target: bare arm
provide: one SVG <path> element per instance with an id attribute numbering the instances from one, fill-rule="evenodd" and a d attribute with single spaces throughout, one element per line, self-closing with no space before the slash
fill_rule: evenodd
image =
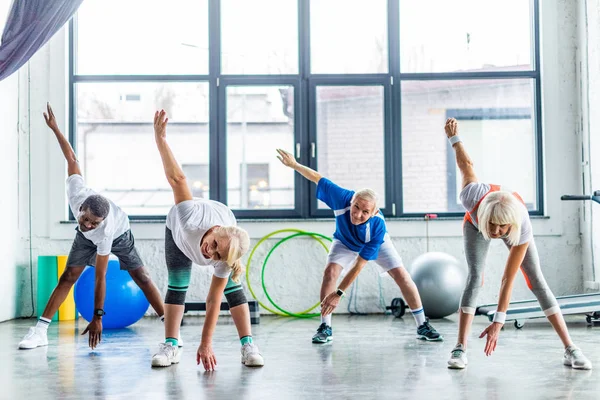
<path id="1" fill-rule="evenodd" d="M 354 265 L 341 281 L 338 287 L 345 292 L 351 286 L 354 281 L 358 276 L 368 261 L 359 256 L 358 256 Z"/>
<path id="2" fill-rule="evenodd" d="M 528 243 L 511 247 L 502 279 L 498 304 L 497 308 L 497 312 L 502 313 L 506 313 L 509 305 L 511 295 L 515 277 L 522 263 L 528 247 Z M 479 337 L 482 338 L 487 336 L 484 352 L 488 357 L 495 351 L 500 331 L 504 322 L 492 322 L 481 334 Z"/>
<path id="3" fill-rule="evenodd" d="M 60 130 L 57 123 L 55 116 L 51 107 L 48 102 L 47 107 L 47 113 L 43 113 L 46 123 L 55 135 L 58 142 L 68 165 L 68 176 L 75 175 L 73 174 L 81 175 L 81 172 L 76 155 L 73 149 L 68 141 L 64 136 Z"/>
<path id="4" fill-rule="evenodd" d="M 168 119 L 164 110 L 155 113 L 154 121 L 155 139 L 162 161 L 166 177 L 173 191 L 175 203 L 178 204 L 184 201 L 193 199 L 192 194 L 188 186 L 185 174 L 177 162 L 166 140 L 166 130 Z"/>
<path id="5" fill-rule="evenodd" d="M 277 149 L 278 154 L 280 155 L 276 157 L 282 162 L 282 164 L 293 169 L 299 173 L 304 177 L 309 180 L 317 184 L 322 177 L 318 172 L 310 168 L 300 164 L 296 161 L 293 155 L 281 149 Z"/>
<path id="6" fill-rule="evenodd" d="M 358 256 L 354 265 L 351 269 L 346 275 L 337 287 L 343 291 L 346 291 L 351 285 L 358 276 L 364 267 L 367 263 L 367 260 L 363 259 L 362 257 Z M 338 305 L 340 300 L 340 296 L 338 296 L 336 292 L 330 294 L 322 301 L 321 306 L 321 312 L 323 316 L 325 316 L 332 313 Z"/>
<path id="7" fill-rule="evenodd" d="M 457 166 L 459 167 L 462 175 L 462 188 L 466 187 L 467 185 L 478 181 L 473 167 L 473 163 L 466 150 L 462 142 L 457 142 L 452 146 L 455 152 Z M 446 120 L 445 131 L 448 138 L 458 135 L 458 122 L 453 118 Z"/>
<path id="8" fill-rule="evenodd" d="M 515 278 L 518 271 L 522 263 L 528 248 L 528 243 L 511 247 L 504 273 L 502 278 L 498 304 L 497 311 L 505 313 L 508 308 Z"/>
<path id="9" fill-rule="evenodd" d="M 202 332 L 201 341 L 197 354 L 197 362 L 202 361 L 204 367 L 206 371 L 214 370 L 216 366 L 216 359 L 212 350 L 212 339 L 218 318 L 222 296 L 228 280 L 227 278 L 219 278 L 213 275 L 206 302 L 206 314 Z"/>
<path id="10" fill-rule="evenodd" d="M 106 292 L 106 274 L 110 254 L 107 255 L 97 255 L 96 258 L 95 273 L 94 300 L 95 309 L 104 309 L 104 304 Z M 94 314 L 92 319 L 82 334 L 83 335 L 89 332 L 89 345 L 93 350 L 100 343 L 102 332 L 102 317 Z"/>

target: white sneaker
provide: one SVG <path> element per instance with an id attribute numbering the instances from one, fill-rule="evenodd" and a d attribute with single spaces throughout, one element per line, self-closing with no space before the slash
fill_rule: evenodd
<path id="1" fill-rule="evenodd" d="M 260 367 L 264 365 L 264 360 L 262 356 L 259 351 L 258 347 L 253 343 L 247 343 L 242 347 L 241 351 L 242 355 L 241 360 L 242 364 L 251 367 Z"/>
<path id="2" fill-rule="evenodd" d="M 452 351 L 450 360 L 448 360 L 448 368 L 453 369 L 464 369 L 468 363 L 466 352 L 462 344 L 458 344 Z"/>
<path id="3" fill-rule="evenodd" d="M 171 343 L 159 343 L 159 350 L 152 358 L 152 363 L 151 363 L 153 367 L 167 367 L 180 362 L 181 352 L 178 347 L 174 347 Z"/>
<path id="4" fill-rule="evenodd" d="M 27 334 L 19 344 L 19 349 L 31 349 L 42 346 L 47 346 L 48 344 L 47 335 L 47 331 L 42 330 L 35 327 L 30 327 Z"/>
<path id="5" fill-rule="evenodd" d="M 592 370 L 592 364 L 590 360 L 584 355 L 580 349 L 573 345 L 566 348 L 564 353 L 563 364 L 572 367 L 573 369 Z"/>

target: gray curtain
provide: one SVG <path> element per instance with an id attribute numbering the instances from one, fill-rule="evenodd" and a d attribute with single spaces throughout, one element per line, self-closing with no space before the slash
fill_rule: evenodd
<path id="1" fill-rule="evenodd" d="M 0 81 L 16 71 L 32 57 L 75 13 L 83 0 L 14 0 L 12 5 L 0 43 Z"/>

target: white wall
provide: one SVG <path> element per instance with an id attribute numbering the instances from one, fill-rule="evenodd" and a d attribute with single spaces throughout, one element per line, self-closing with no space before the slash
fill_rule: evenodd
<path id="1" fill-rule="evenodd" d="M 542 6 L 543 112 L 545 183 L 545 218 L 534 218 L 533 225 L 544 273 L 550 286 L 557 295 L 574 294 L 583 291 L 583 267 L 579 223 L 579 204 L 560 202 L 560 195 L 567 193 L 577 193 L 580 187 L 579 144 L 577 133 L 577 120 L 579 107 L 575 59 L 577 42 L 577 4 L 569 0 L 544 0 Z M 40 116 L 47 100 L 53 104 L 60 125 L 66 131 L 66 96 L 68 85 L 66 77 L 66 38 L 64 30 L 35 56 L 31 63 L 32 163 L 34 255 L 67 253 L 74 234 L 74 225 L 61 223 L 65 218 L 66 203 L 64 190 L 65 168 L 63 157 Z M 286 243 L 272 256 L 267 273 L 267 283 L 273 297 L 285 308 L 297 311 L 316 303 L 326 253 L 308 240 L 297 239 Z M 164 223 L 131 223 L 139 250 L 160 289 L 166 291 L 167 279 L 162 239 Z M 389 231 L 406 264 L 410 264 L 426 247 L 424 222 L 419 220 L 388 221 Z M 449 253 L 464 262 L 460 220 L 437 220 L 430 223 L 430 249 Z M 242 221 L 240 225 L 249 231 L 254 243 L 269 232 L 284 228 L 298 228 L 330 235 L 334 228 L 333 220 L 269 222 Z M 496 302 L 500 279 L 507 254 L 502 243 L 493 243 L 489 253 L 485 287 L 480 298 L 481 303 Z M 378 312 L 379 280 L 373 267 L 369 267 L 360 275 L 357 305 L 359 312 Z M 187 299 L 202 299 L 206 296 L 210 274 L 209 270 L 196 267 Z M 252 285 L 261 294 L 258 269 L 273 241 L 259 247 L 252 265 Z M 388 277 L 380 281 L 386 304 L 400 293 Z M 514 299 L 533 298 L 520 276 L 513 294 Z M 25 289 L 20 300 L 23 315 L 29 313 L 28 301 L 29 292 Z M 339 312 L 346 312 L 347 298 L 339 308 Z"/>
<path id="2" fill-rule="evenodd" d="M 1 137 L 0 156 L 0 210 L 2 210 L 2 229 L 0 229 L 0 254 L 2 277 L 0 281 L 0 321 L 14 318 L 21 315 L 21 311 L 16 308 L 27 302 L 27 298 L 21 295 L 23 285 L 29 282 L 23 279 L 22 275 L 28 272 L 26 265 L 20 265 L 24 252 L 20 240 L 24 228 L 28 223 L 28 217 L 20 218 L 19 211 L 19 205 L 22 199 L 19 184 L 19 130 L 18 126 L 19 92 L 19 73 L 15 74 L 0 82 L 0 109 L 2 113 L 0 120 L 0 133 Z M 5 20 L 11 1 L 5 0 L 0 0 L 0 33 L 4 28 Z"/>
<path id="3" fill-rule="evenodd" d="M 579 180 L 586 194 L 590 194 L 595 190 L 600 190 L 600 160 L 598 156 L 600 152 L 600 116 L 598 112 L 600 105 L 600 0 L 590 0 L 577 3 L 578 20 L 577 41 L 578 45 L 577 58 L 579 116 L 578 133 L 581 149 L 581 174 Z M 600 290 L 600 205 L 589 202 L 580 204 L 581 212 L 580 218 L 582 238 L 584 245 L 583 259 L 584 263 L 584 283 L 586 288 L 593 290 Z"/>

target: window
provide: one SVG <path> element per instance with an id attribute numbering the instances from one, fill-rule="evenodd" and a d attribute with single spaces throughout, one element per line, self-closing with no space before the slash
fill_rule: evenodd
<path id="1" fill-rule="evenodd" d="M 222 31 L 222 71 L 226 74 L 298 74 L 298 33 L 297 2 L 293 0 L 221 0 Z"/>
<path id="2" fill-rule="evenodd" d="M 387 0 L 317 0 L 310 2 L 311 64 L 311 72 L 317 74 L 345 74 L 368 73 L 384 73 L 388 71 L 387 14 Z"/>
<path id="3" fill-rule="evenodd" d="M 227 197 L 228 205 L 235 209 L 294 209 L 294 171 L 282 165 L 276 157 L 276 148 L 294 149 L 294 116 L 291 110 L 294 88 L 287 86 L 228 86 L 226 90 L 227 96 Z"/>
<path id="4" fill-rule="evenodd" d="M 340 186 L 353 190 L 357 190 L 368 187 L 376 191 L 379 197 L 380 205 L 385 205 L 384 134 L 385 130 L 384 117 L 384 91 L 382 86 L 317 86 L 317 138 L 316 149 L 318 150 L 317 163 L 320 173 L 327 177 Z M 328 208 L 324 203 L 319 202 L 319 208 Z"/>
<path id="5" fill-rule="evenodd" d="M 452 116 L 459 121 L 459 132 L 466 149 L 473 161 L 478 178 L 484 182 L 508 185 L 521 194 L 527 202 L 537 206 L 536 197 L 537 177 L 535 127 L 530 117 L 534 114 L 534 86 L 531 80 L 496 79 L 482 80 L 417 81 L 402 82 L 402 141 L 403 205 L 405 213 L 448 212 L 463 212 L 458 198 L 461 188 L 461 177 L 456 165 L 454 152 L 449 145 L 443 130 L 444 121 Z"/>
<path id="6" fill-rule="evenodd" d="M 169 144 L 178 161 L 183 164 L 209 163 L 208 116 L 208 85 L 204 83 L 155 83 L 151 82 L 89 83 L 76 83 L 75 90 L 77 100 L 76 139 L 75 146 L 87 184 L 108 197 L 130 214 L 144 216 L 165 215 L 173 204 L 173 196 L 163 170 L 161 159 L 155 144 L 152 118 L 156 109 L 166 109 L 169 115 L 169 124 L 167 130 Z M 126 101 L 126 93 L 140 93 L 140 101 Z M 208 175 L 203 175 L 201 181 L 208 186 Z"/>
<path id="7" fill-rule="evenodd" d="M 525 0 L 400 0 L 400 50 L 401 69 L 402 73 L 431 72 L 531 70 L 533 65 L 532 38 L 532 2 Z"/>
<path id="8" fill-rule="evenodd" d="M 479 109 L 447 110 L 447 116 L 457 118 L 460 124 L 461 136 L 466 143 L 473 162 L 477 167 L 478 178 L 483 182 L 494 183 L 510 182 L 505 188 L 519 193 L 530 210 L 535 210 L 536 203 L 535 144 L 530 108 L 500 108 L 498 109 Z M 448 207 L 450 211 L 458 211 L 462 209 L 458 196 L 462 188 L 462 179 L 455 163 L 448 163 Z M 453 150 L 448 143 L 447 149 L 454 158 Z M 510 162 L 505 162 L 507 155 L 510 155 Z M 502 168 L 497 167 L 502 164 Z"/>
<path id="9" fill-rule="evenodd" d="M 77 13 L 76 46 L 77 55 L 75 60 L 76 74 L 97 75 L 202 74 L 208 74 L 208 0 L 180 0 L 168 3 L 160 0 L 92 0 L 83 2 Z"/>
<path id="10" fill-rule="evenodd" d="M 187 179 L 189 187 L 192 192 L 192 196 L 196 198 L 202 198 L 209 199 L 209 164 L 183 164 L 181 167 Z"/>
<path id="11" fill-rule="evenodd" d="M 461 135 L 481 180 L 511 188 L 521 194 L 532 214 L 544 214 L 539 37 L 539 0 L 185 0 L 170 3 L 158 0 L 85 0 L 71 24 L 71 112 L 70 135 L 89 185 L 124 208 L 132 218 L 164 218 L 174 201 L 154 142 L 152 121 L 155 110 L 165 109 L 169 117 L 168 138 L 172 151 L 185 172 L 193 195 L 226 203 L 238 218 L 305 218 L 332 217 L 331 211 L 315 197 L 317 187 L 277 160 L 276 148 L 292 152 L 298 161 L 348 189 L 372 188 L 380 195 L 380 208 L 387 217 L 421 217 L 429 213 L 456 218 L 464 213 L 459 201 L 461 177 L 442 128 L 448 117 L 459 119 Z"/>
<path id="12" fill-rule="evenodd" d="M 244 166 L 241 166 L 242 169 L 241 174 L 246 176 L 246 200 L 247 208 L 260 208 L 269 206 L 270 202 L 269 173 L 269 164 L 249 164 L 245 166 L 245 172 L 244 170 Z"/>

